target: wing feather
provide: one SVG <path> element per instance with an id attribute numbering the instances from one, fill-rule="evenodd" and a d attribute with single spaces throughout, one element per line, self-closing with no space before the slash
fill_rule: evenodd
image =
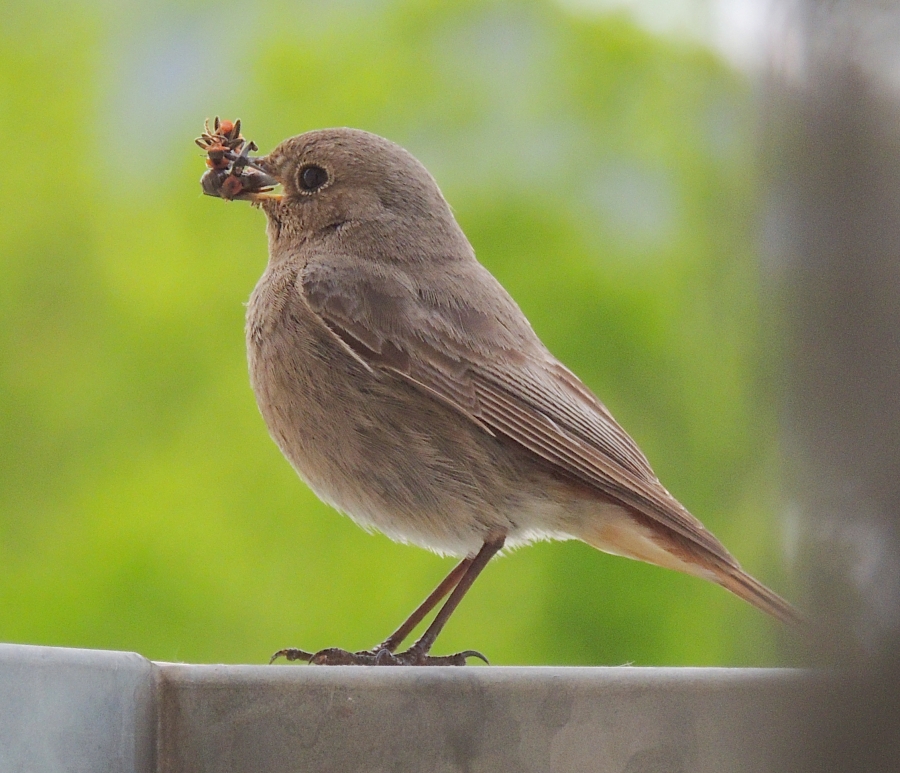
<path id="1" fill-rule="evenodd" d="M 335 335 L 371 368 L 394 372 L 458 411 L 488 433 L 504 435 L 557 468 L 647 517 L 650 521 L 712 554 L 730 567 L 736 564 L 725 549 L 659 482 L 643 454 L 597 398 L 543 346 L 512 299 L 479 263 L 439 268 L 418 283 L 431 289 L 428 293 L 416 292 L 417 284 L 400 270 L 386 271 L 382 265 L 343 260 L 333 255 L 308 262 L 300 278 L 300 289 L 311 309 Z M 475 288 L 465 297 L 460 296 L 460 287 Z M 420 264 L 419 271 L 427 273 L 429 266 Z M 460 272 L 472 274 L 460 282 Z"/>

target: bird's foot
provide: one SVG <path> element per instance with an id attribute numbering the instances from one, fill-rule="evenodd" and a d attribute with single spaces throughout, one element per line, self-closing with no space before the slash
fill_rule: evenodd
<path id="1" fill-rule="evenodd" d="M 408 650 L 396 654 L 385 648 L 376 648 L 372 650 L 353 652 L 338 648 L 327 648 L 314 653 L 292 648 L 280 650 L 271 657 L 270 664 L 280 657 L 290 661 L 303 661 L 315 665 L 426 666 L 465 666 L 468 658 L 475 657 L 488 663 L 487 659 L 482 653 L 472 650 L 468 650 L 445 656 L 432 656 L 413 646 Z"/>

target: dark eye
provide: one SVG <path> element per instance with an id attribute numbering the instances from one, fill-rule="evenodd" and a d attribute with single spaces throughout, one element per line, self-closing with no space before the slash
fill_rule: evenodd
<path id="1" fill-rule="evenodd" d="M 298 176 L 298 183 L 300 188 L 307 192 L 311 192 L 323 186 L 328 180 L 328 172 L 322 167 L 315 165 L 308 165 L 302 168 Z"/>

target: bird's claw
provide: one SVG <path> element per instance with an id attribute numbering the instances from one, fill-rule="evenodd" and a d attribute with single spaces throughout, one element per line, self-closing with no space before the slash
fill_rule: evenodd
<path id="1" fill-rule="evenodd" d="M 316 653 L 311 653 L 295 648 L 285 648 L 274 653 L 270 658 L 269 663 L 270 665 L 279 658 L 283 657 L 288 661 L 295 661 L 299 660 L 307 662 L 310 662 Z"/>
<path id="2" fill-rule="evenodd" d="M 314 653 L 292 648 L 282 649 L 275 653 L 270 660 L 270 664 L 280 657 L 290 661 L 301 660 L 313 665 L 357 665 L 380 666 L 465 666 L 469 657 L 478 658 L 489 664 L 488 659 L 481 653 L 474 650 L 468 650 L 445 656 L 431 656 L 414 646 L 404 652 L 394 653 L 385 648 L 376 648 L 372 650 L 353 652 L 339 648 L 327 648 Z"/>

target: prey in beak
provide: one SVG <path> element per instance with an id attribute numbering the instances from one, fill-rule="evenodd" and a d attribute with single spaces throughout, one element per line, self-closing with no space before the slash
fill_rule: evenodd
<path id="1" fill-rule="evenodd" d="M 249 154 L 259 149 L 252 141 L 248 142 L 240 133 L 240 120 L 233 122 L 215 117 L 212 130 L 209 125 L 209 120 L 205 121 L 203 134 L 194 141 L 206 152 L 208 169 L 201 179 L 201 184 L 204 194 L 229 200 L 247 200 L 253 203 L 269 200 L 279 201 L 282 195 L 270 193 L 280 182 L 266 171 L 263 164 L 264 159 L 251 158 Z"/>

